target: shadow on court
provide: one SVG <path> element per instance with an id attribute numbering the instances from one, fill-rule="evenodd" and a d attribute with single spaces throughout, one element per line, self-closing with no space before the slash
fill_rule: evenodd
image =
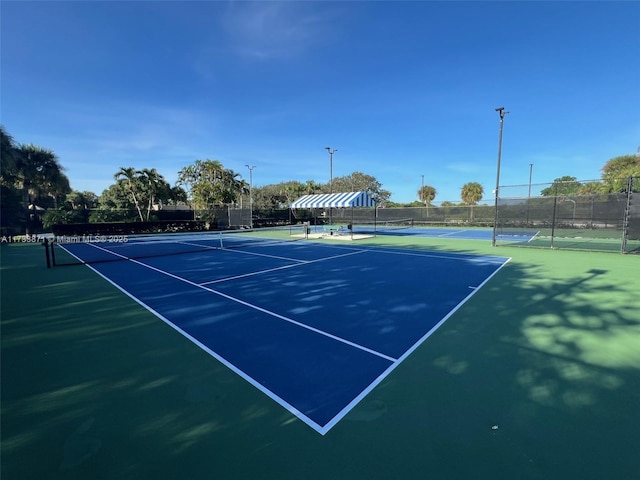
<path id="1" fill-rule="evenodd" d="M 539 480 L 639 478 L 640 373 L 638 277 L 639 259 L 614 255 L 484 248 L 462 242 L 456 245 L 413 241 L 412 247 L 447 252 L 511 255 L 514 259 L 324 437 L 318 434 L 87 268 L 44 269 L 39 248 L 19 245 L 2 246 L 2 479 L 172 479 L 176 478 L 257 479 L 401 479 L 432 478 L 456 480 L 510 478 Z M 439 281 L 425 272 L 423 289 Z M 400 246 L 378 240 L 378 245 Z"/>

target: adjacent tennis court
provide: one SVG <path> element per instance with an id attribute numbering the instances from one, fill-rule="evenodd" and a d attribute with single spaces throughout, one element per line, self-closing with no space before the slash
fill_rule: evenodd
<path id="1" fill-rule="evenodd" d="M 395 236 L 412 236 L 436 238 L 446 238 L 462 240 L 492 240 L 494 233 L 493 228 L 483 227 L 470 227 L 465 225 L 440 227 L 431 225 L 420 225 L 415 223 L 412 218 L 394 220 L 365 222 L 359 221 L 352 224 L 341 223 L 337 222 L 330 226 L 326 225 L 310 226 L 310 232 L 323 236 L 350 237 L 362 237 L 368 235 Z M 511 243 L 532 242 L 540 232 L 534 228 L 504 229 L 500 228 L 495 232 L 496 240 L 500 242 Z"/>
<path id="2" fill-rule="evenodd" d="M 297 238 L 288 228 L 265 231 L 149 237 L 104 241 L 88 238 L 57 244 L 56 262 L 63 263 L 64 251 L 78 261 L 92 264 L 92 269 L 317 431 L 324 435 L 458 308 L 491 278 L 509 260 L 502 257 L 420 252 L 352 245 L 347 246 L 308 241 L 285 241 Z M 435 287 L 425 288 L 424 275 L 440 279 Z"/>

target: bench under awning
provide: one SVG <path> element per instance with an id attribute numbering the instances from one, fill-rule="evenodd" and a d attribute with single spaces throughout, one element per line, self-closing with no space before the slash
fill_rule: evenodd
<path id="1" fill-rule="evenodd" d="M 350 192 L 327 194 L 321 194 L 305 195 L 289 205 L 291 209 L 329 208 L 364 207 L 375 207 L 375 201 L 364 191 L 358 192 Z"/>

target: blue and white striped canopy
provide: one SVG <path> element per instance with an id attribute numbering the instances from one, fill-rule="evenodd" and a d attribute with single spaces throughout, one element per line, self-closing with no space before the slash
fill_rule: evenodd
<path id="1" fill-rule="evenodd" d="M 359 192 L 353 192 L 326 194 L 320 194 L 306 195 L 300 198 L 291 204 L 289 208 L 296 209 L 323 208 L 331 207 L 335 208 L 346 207 L 374 207 L 376 202 L 364 191 Z"/>

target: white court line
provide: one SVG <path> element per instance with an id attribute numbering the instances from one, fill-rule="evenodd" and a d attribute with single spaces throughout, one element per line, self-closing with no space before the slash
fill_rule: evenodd
<path id="1" fill-rule="evenodd" d="M 467 230 L 458 230 L 460 231 L 455 231 L 444 234 L 438 235 L 436 236 L 439 238 L 445 237 L 453 235 L 460 233 L 463 233 Z"/>
<path id="2" fill-rule="evenodd" d="M 315 244 L 320 245 L 325 248 L 344 250 L 351 250 L 356 249 L 376 253 L 386 253 L 390 254 L 445 259 L 461 261 L 483 261 L 497 263 L 503 263 L 507 257 L 502 257 L 489 255 L 454 253 L 449 254 L 443 253 L 436 253 L 432 250 L 413 250 L 398 248 L 393 248 L 381 247 L 377 245 L 369 246 L 363 245 L 353 246 L 342 244 L 331 244 L 309 241 Z M 467 230 L 463 230 L 455 233 L 465 232 Z"/>
<path id="3" fill-rule="evenodd" d="M 302 412 L 274 392 L 270 390 L 250 376 L 241 369 L 201 342 L 180 328 L 158 312 L 127 291 L 108 277 L 97 270 L 92 265 L 84 263 L 86 266 L 132 300 L 157 317 L 170 327 L 189 340 L 216 359 L 228 368 L 268 397 L 276 402 L 303 422 L 322 435 L 326 434 L 328 430 L 323 431 L 323 427 L 315 422 Z M 77 260 L 82 262 L 82 260 L 65 248 L 61 247 Z"/>
<path id="4" fill-rule="evenodd" d="M 454 314 L 458 310 L 512 259 L 509 258 L 499 267 L 461 301 L 444 317 L 407 350 L 391 365 L 382 373 L 365 389 L 327 423 L 320 431 L 323 436 L 335 425 L 355 406 L 375 388 L 399 365 L 409 356 Z"/>
<path id="5" fill-rule="evenodd" d="M 434 253 L 430 251 L 425 251 L 422 253 L 408 251 L 385 249 L 378 249 L 374 251 L 384 253 L 395 255 L 414 256 L 428 258 L 437 258 L 450 260 L 495 263 L 504 263 L 505 257 L 484 256 L 477 254 L 444 254 Z"/>
<path id="6" fill-rule="evenodd" d="M 353 347 L 366 352 L 393 362 L 395 358 L 389 356 L 332 334 L 302 323 L 295 320 L 234 297 L 208 287 L 196 283 L 184 278 L 134 259 L 126 259 L 134 263 L 162 274 L 230 300 L 248 307 L 274 317 L 288 322 Z M 112 253 L 108 250 L 101 247 L 95 244 L 90 244 L 96 248 Z M 124 256 L 117 254 L 115 255 L 125 258 Z"/>
<path id="7" fill-rule="evenodd" d="M 511 260 L 511 258 L 502 258 L 502 264 L 497 269 L 475 288 L 471 287 L 472 291 L 427 332 L 398 358 L 393 358 L 358 345 L 335 336 L 292 320 L 282 316 L 208 288 L 135 260 L 131 261 L 145 267 L 221 296 L 289 322 L 368 352 L 392 362 L 390 366 L 385 370 L 371 383 L 328 422 L 323 427 L 273 392 L 262 385 L 231 363 L 185 332 L 104 275 L 90 265 L 89 267 L 121 291 L 200 347 L 269 397 L 289 411 L 306 424 L 322 435 L 324 435 L 349 413 L 354 407 L 374 389 L 399 365 L 423 343 L 459 309 Z M 445 256 L 431 255 L 424 255 L 445 258 L 454 258 Z M 391 250 L 386 250 L 385 253 L 396 253 Z M 126 259 L 123 255 L 113 254 L 119 256 Z M 93 244 L 97 248 L 102 248 Z"/>
<path id="8" fill-rule="evenodd" d="M 276 271 L 310 264 L 357 254 L 366 252 L 366 250 L 360 250 L 348 253 L 319 259 L 306 261 L 304 260 L 288 259 L 297 263 L 269 269 L 257 271 L 245 274 L 204 282 L 203 282 L 198 285 L 207 285 L 224 282 L 228 281 Z M 270 257 L 270 255 L 258 254 L 257 255 Z M 254 254 L 250 252 L 242 252 L 240 253 Z M 282 259 L 282 257 L 271 257 L 272 258 Z"/>

